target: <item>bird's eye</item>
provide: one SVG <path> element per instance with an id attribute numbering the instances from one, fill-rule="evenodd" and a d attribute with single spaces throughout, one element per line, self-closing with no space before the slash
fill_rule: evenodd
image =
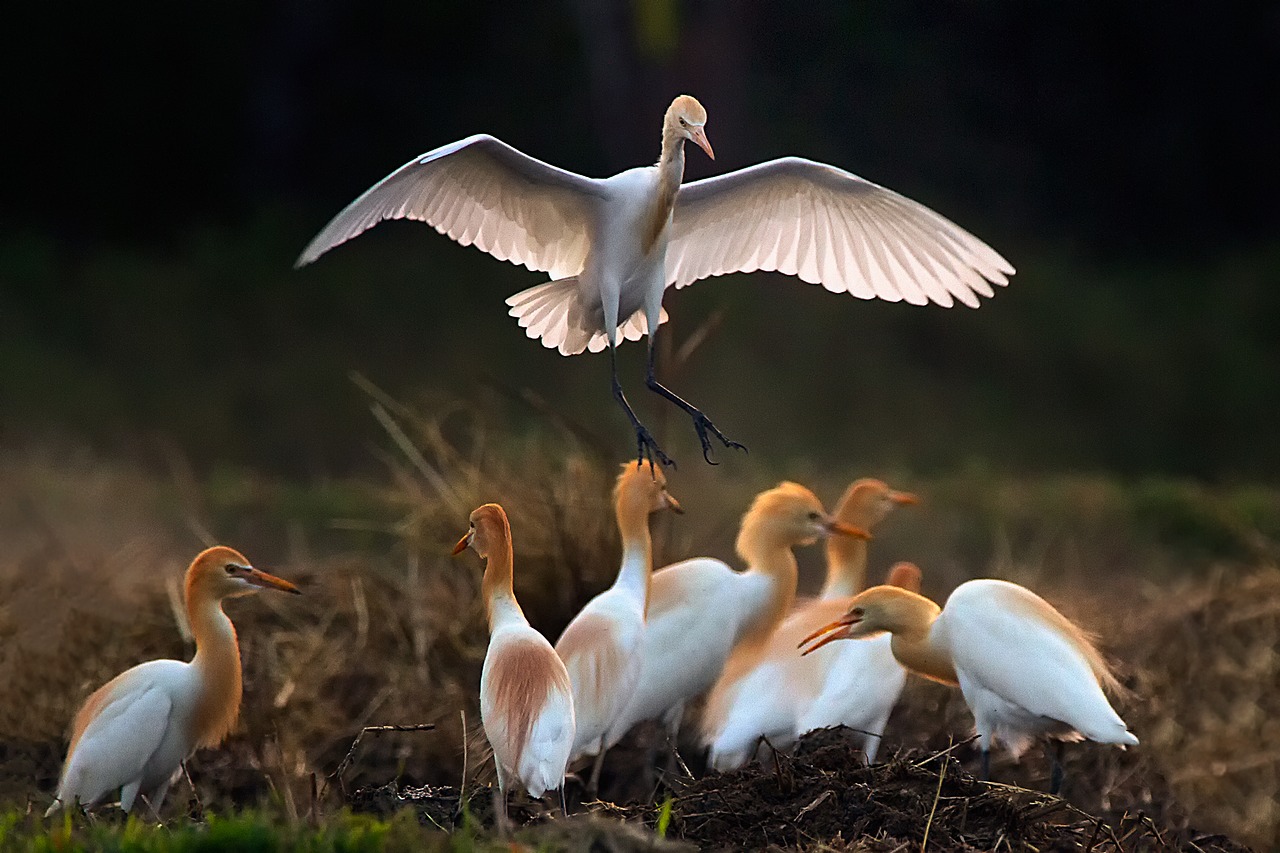
<path id="1" fill-rule="evenodd" d="M 864 610 L 860 607 L 855 607 L 850 611 L 849 615 L 853 618 L 858 619 L 862 619 L 864 615 Z"/>
<path id="2" fill-rule="evenodd" d="M 229 575 L 234 575 L 238 567 L 234 564 L 227 564 L 225 567 L 225 572 Z"/>
<path id="3" fill-rule="evenodd" d="M 808 514 L 808 519 L 811 521 L 817 521 L 821 519 L 821 513 L 814 511 Z"/>
<path id="4" fill-rule="evenodd" d="M 679 121 L 679 122 L 682 127 L 687 127 L 688 125 L 686 119 L 680 116 Z"/>

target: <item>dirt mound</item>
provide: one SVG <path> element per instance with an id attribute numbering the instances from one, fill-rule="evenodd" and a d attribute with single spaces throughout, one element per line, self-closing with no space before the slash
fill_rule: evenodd
<path id="1" fill-rule="evenodd" d="M 1165 851 L 1247 851 L 1226 838 L 1159 826 L 1143 813 L 1126 815 L 1112 826 L 1048 794 L 1005 785 L 980 782 L 964 771 L 949 753 L 904 753 L 881 765 L 863 766 L 857 747 L 857 735 L 845 729 L 819 731 L 802 741 L 793 755 L 782 754 L 728 773 L 709 775 L 674 793 L 668 836 L 695 843 L 706 850 L 787 849 L 844 849 L 887 851 L 919 848 L 926 834 L 932 849 L 964 851 L 1026 850 Z M 661 805 L 607 809 L 619 816 L 655 822 Z"/>

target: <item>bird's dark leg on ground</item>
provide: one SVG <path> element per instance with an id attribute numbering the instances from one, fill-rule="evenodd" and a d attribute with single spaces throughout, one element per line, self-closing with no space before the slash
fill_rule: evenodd
<path id="1" fill-rule="evenodd" d="M 1050 794 L 1055 796 L 1059 794 L 1065 777 L 1065 772 L 1063 761 L 1065 746 L 1065 742 L 1056 739 L 1050 754 L 1051 767 Z"/>
<path id="2" fill-rule="evenodd" d="M 614 345 L 609 346 L 613 397 L 623 409 L 635 429 L 638 448 L 638 460 L 641 464 L 647 459 L 652 467 L 654 460 L 665 466 L 674 467 L 674 462 L 663 451 L 647 428 L 641 423 L 624 395 L 618 376 L 616 364 L 616 351 Z"/>
<path id="3" fill-rule="evenodd" d="M 562 782 L 559 792 L 560 798 L 561 815 L 564 819 L 568 817 L 567 803 L 565 791 L 565 786 Z"/>
<path id="4" fill-rule="evenodd" d="M 745 445 L 730 439 L 723 434 L 705 414 L 657 381 L 655 370 L 655 362 L 656 350 L 651 332 L 649 339 L 647 376 L 646 381 L 648 388 L 662 396 L 686 412 L 691 418 L 701 444 L 705 461 L 710 464 L 719 464 L 710 459 L 711 444 L 707 433 L 713 435 L 727 447 L 747 451 Z"/>
<path id="5" fill-rule="evenodd" d="M 981 755 L 981 781 L 990 781 L 990 753 L 989 749 L 983 749 Z"/>
<path id="6" fill-rule="evenodd" d="M 605 751 L 602 747 L 595 757 L 592 768 L 587 787 L 589 794 L 593 797 L 598 797 L 600 777 Z"/>

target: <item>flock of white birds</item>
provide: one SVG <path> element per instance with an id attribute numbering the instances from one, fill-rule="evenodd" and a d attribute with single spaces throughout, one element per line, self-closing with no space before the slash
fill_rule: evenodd
<path id="1" fill-rule="evenodd" d="M 653 570 L 649 516 L 680 505 L 667 491 L 663 466 L 671 461 L 631 410 L 614 367 L 612 389 L 635 429 L 638 456 L 619 475 L 614 504 L 623 547 L 616 583 L 584 605 L 554 646 L 526 620 L 512 590 L 513 544 L 506 513 L 495 503 L 476 508 L 454 554 L 470 547 L 487 561 L 482 586 L 491 634 L 480 683 L 481 718 L 497 767 L 499 822 L 506 825 L 506 792 L 516 785 L 536 797 L 562 787 L 569 767 L 595 757 L 588 786 L 595 789 L 605 752 L 639 722 L 657 719 L 674 739 L 688 703 L 707 694 L 698 732 L 714 768 L 732 768 L 752 759 L 763 740 L 783 747 L 809 730 L 843 724 L 864 732 L 865 757 L 872 762 L 908 672 L 959 687 L 974 716 L 985 774 L 995 741 L 1020 754 L 1035 737 L 1138 744 L 1105 696 L 1116 682 L 1088 636 L 1032 591 L 1002 580 L 972 580 L 957 587 L 942 608 L 920 594 L 920 570 L 908 562 L 893 566 L 886 584 L 865 588 L 868 532 L 893 510 L 918 499 L 872 479 L 854 482 L 831 515 L 810 490 L 789 481 L 758 495 L 744 515 L 735 546 L 745 570 L 705 556 Z M 660 162 L 601 180 L 586 178 L 535 160 L 489 136 L 474 136 L 413 159 L 350 204 L 311 242 L 297 262 L 301 266 L 386 218 L 420 219 L 460 242 L 550 275 L 552 280 L 509 298 L 510 311 L 531 336 L 565 354 L 616 348 L 621 341 L 649 334 L 648 386 L 689 413 L 708 462 L 713 438 L 737 448 L 702 412 L 664 387 L 654 375 L 653 337 L 666 315 L 661 303 L 666 288 L 736 271 L 775 270 L 860 297 L 975 306 L 1014 270 L 987 245 L 924 206 L 832 166 L 790 157 L 682 185 L 686 139 L 713 156 L 701 103 L 681 95 L 665 113 Z M 129 669 L 92 694 L 77 715 L 53 811 L 66 804 L 96 805 L 117 793 L 126 812 L 140 799 L 157 811 L 182 761 L 199 746 L 217 744 L 236 722 L 242 691 L 235 629 L 220 607 L 223 599 L 268 587 L 298 593 L 292 584 L 256 569 L 229 547 L 200 553 L 186 573 L 186 606 L 198 650 L 191 662 L 151 661 Z M 797 604 L 795 547 L 827 539 L 828 577 L 818 597 Z M 1052 788 L 1061 784 L 1061 761 L 1055 761 Z"/>

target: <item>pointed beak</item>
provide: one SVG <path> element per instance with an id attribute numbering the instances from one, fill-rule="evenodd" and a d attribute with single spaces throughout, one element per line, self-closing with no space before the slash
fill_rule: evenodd
<path id="1" fill-rule="evenodd" d="M 893 492 L 888 496 L 892 502 L 899 505 L 916 505 L 921 503 L 920 497 L 912 493 L 900 492 Z"/>
<path id="2" fill-rule="evenodd" d="M 250 569 L 242 575 L 246 582 L 258 587 L 278 590 L 295 594 L 301 594 L 301 590 L 291 582 L 257 569 Z"/>
<path id="3" fill-rule="evenodd" d="M 860 528 L 854 527 L 838 520 L 834 519 L 829 519 L 825 526 L 829 534 L 837 534 L 849 536 L 865 540 L 873 538 L 870 533 Z"/>
<path id="4" fill-rule="evenodd" d="M 714 152 L 703 127 L 692 127 L 689 132 L 692 140 L 714 161 L 715 157 Z"/>
<path id="5" fill-rule="evenodd" d="M 460 538 L 452 550 L 451 554 L 455 556 L 459 554 L 470 546 L 474 534 L 474 530 L 470 530 Z"/>
<path id="6" fill-rule="evenodd" d="M 671 495 L 664 490 L 663 495 L 668 509 L 677 514 L 684 514 L 684 510 L 678 501 Z"/>
<path id="7" fill-rule="evenodd" d="M 840 619 L 825 626 L 812 633 L 799 642 L 797 648 L 802 649 L 801 656 L 805 656 L 834 641 L 849 638 L 853 626 L 859 621 L 847 615 Z M 803 648 L 815 640 L 818 641 L 807 648 Z"/>

